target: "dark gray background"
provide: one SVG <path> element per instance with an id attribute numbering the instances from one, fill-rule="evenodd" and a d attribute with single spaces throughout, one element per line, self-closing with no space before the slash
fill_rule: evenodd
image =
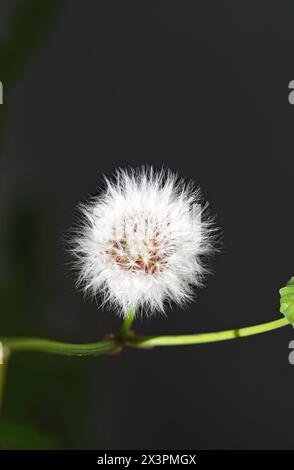
<path id="1" fill-rule="evenodd" d="M 4 334 L 31 334 L 76 342 L 94 341 L 118 327 L 119 321 L 112 312 L 98 310 L 94 302 L 84 302 L 82 295 L 75 291 L 62 242 L 63 235 L 73 223 L 76 203 L 97 192 L 103 173 L 110 174 L 116 166 L 150 164 L 169 167 L 200 185 L 224 233 L 224 248 L 213 264 L 214 272 L 194 303 L 184 311 L 167 311 L 167 319 L 156 317 L 134 323 L 136 330 L 145 334 L 201 332 L 249 325 L 279 318 L 279 289 L 294 272 L 293 241 L 293 189 L 294 107 L 288 103 L 288 82 L 294 78 L 294 4 L 289 1 L 158 1 L 154 2 L 86 1 L 68 0 L 62 3 L 55 22 L 35 54 L 5 98 L 8 110 L 1 166 L 1 204 L 5 228 L 13 213 L 24 207 L 37 216 L 38 223 L 28 236 L 38 247 L 34 254 L 40 267 L 32 280 L 26 270 L 21 237 L 9 238 L 3 246 L 20 252 L 18 263 L 38 301 L 37 315 L 31 321 L 29 307 L 22 311 L 23 297 L 19 301 L 17 328 L 9 326 L 2 310 Z M 10 392 L 17 383 L 18 395 L 11 407 L 24 408 L 29 395 L 27 371 L 32 370 L 37 383 L 34 389 L 42 404 L 29 409 L 24 418 L 51 433 L 61 434 L 65 446 L 74 448 L 129 449 L 293 448 L 294 402 L 294 367 L 288 364 L 288 343 L 294 337 L 291 328 L 225 343 L 147 351 L 126 350 L 120 356 L 91 359 L 43 358 L 34 370 L 35 356 L 16 356 L 10 364 Z M 40 368 L 54 385 L 47 390 L 38 379 Z M 70 400 L 59 401 L 59 387 L 65 387 Z M 71 427 L 75 428 L 75 437 L 70 436 Z M 16 369 L 23 379 L 16 378 Z"/>

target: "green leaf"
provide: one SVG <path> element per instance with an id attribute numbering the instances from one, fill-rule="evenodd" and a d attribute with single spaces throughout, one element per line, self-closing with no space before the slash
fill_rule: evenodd
<path id="1" fill-rule="evenodd" d="M 281 297 L 280 302 L 280 310 L 281 312 L 292 325 L 294 328 L 294 277 L 292 277 L 285 287 L 281 288 L 279 292 Z"/>

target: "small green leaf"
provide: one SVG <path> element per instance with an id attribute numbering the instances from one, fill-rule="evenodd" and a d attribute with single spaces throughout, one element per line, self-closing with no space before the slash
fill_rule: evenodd
<path id="1" fill-rule="evenodd" d="M 280 302 L 280 310 L 281 312 L 292 325 L 294 328 L 294 277 L 292 277 L 285 287 L 281 288 L 279 292 L 281 297 Z"/>

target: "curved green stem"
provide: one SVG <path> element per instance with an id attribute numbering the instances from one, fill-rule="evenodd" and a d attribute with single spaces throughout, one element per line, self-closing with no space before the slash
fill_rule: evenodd
<path id="1" fill-rule="evenodd" d="M 11 337 L 7 338 L 1 338 L 6 348 L 12 352 L 19 351 L 34 351 L 57 354 L 60 355 L 83 356 L 94 356 L 104 354 L 113 351 L 117 346 L 117 342 L 113 340 L 96 342 L 97 343 L 79 344 L 65 343 L 56 341 L 46 340 L 48 339 L 17 337 Z"/>
<path id="2" fill-rule="evenodd" d="M 289 321 L 285 318 L 274 321 L 243 328 L 209 333 L 187 335 L 169 336 L 153 336 L 137 337 L 130 339 L 129 343 L 143 347 L 166 346 L 192 345 L 194 344 L 209 343 L 233 339 L 259 334 L 280 328 L 289 324 Z"/>
<path id="3" fill-rule="evenodd" d="M 116 351 L 117 347 L 126 346 L 134 346 L 144 348 L 159 346 L 169 346 L 190 345 L 204 343 L 208 343 L 255 335 L 280 328 L 289 324 L 288 320 L 284 318 L 270 322 L 265 323 L 243 328 L 209 333 L 187 335 L 171 336 L 126 336 L 132 323 L 131 318 L 127 317 L 124 322 L 119 335 L 112 340 L 86 344 L 74 344 L 35 338 L 2 338 L 3 344 L 10 352 L 19 351 L 34 351 L 65 355 L 80 356 L 94 356 Z"/>

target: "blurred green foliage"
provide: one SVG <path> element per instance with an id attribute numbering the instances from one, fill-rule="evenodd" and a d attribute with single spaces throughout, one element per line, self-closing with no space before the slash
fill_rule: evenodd
<path id="1" fill-rule="evenodd" d="M 5 20 L 7 28 L 7 32 L 4 37 L 0 41 L 0 80 L 2 81 L 4 89 L 4 104 L 0 106 L 0 132 L 3 125 L 5 114 L 7 110 L 7 103 L 6 94 L 14 81 L 20 77 L 23 70 L 34 53 L 42 45 L 42 40 L 54 23 L 57 17 L 58 7 L 62 4 L 61 0 L 18 0 L 10 3 L 13 5 L 10 7 Z"/>
<path id="2" fill-rule="evenodd" d="M 0 421 L 0 450 L 58 450 L 63 448 L 57 438 L 54 435 L 42 433 L 29 424 L 19 424 L 2 420 Z"/>
<path id="3" fill-rule="evenodd" d="M 8 365 L 4 404 L 0 422 L 0 449 L 55 449 L 76 447 L 78 438 L 79 421 L 83 413 L 84 375 L 87 370 L 84 362 L 65 358 L 48 357 L 43 355 L 26 355 L 13 357 Z M 2 218 L 0 232 L 0 287 L 1 335 L 40 335 L 40 313 L 47 301 L 48 289 L 46 283 L 49 275 L 44 271 L 50 269 L 50 254 L 51 248 L 50 235 L 46 230 L 48 223 L 48 212 L 44 206 L 46 195 L 39 195 L 28 200 L 11 188 L 11 198 Z M 3 131 L 6 114 L 9 109 L 9 100 L 7 96 L 15 80 L 20 79 L 23 72 L 36 51 L 41 47 L 43 40 L 56 22 L 61 0 L 18 0 L 11 2 L 6 21 L 7 27 L 6 36 L 0 39 L 0 78 L 4 87 L 4 105 L 0 105 L 0 145 L 5 137 Z M 56 428 L 62 437 L 57 437 Z"/>

